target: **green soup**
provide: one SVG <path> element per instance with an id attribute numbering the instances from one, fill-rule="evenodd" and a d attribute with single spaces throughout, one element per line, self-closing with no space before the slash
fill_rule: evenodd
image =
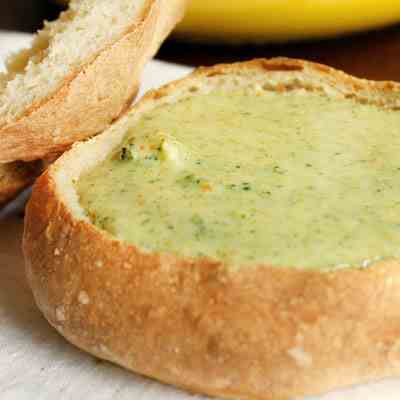
<path id="1" fill-rule="evenodd" d="M 215 258 L 237 268 L 262 263 L 277 266 L 294 266 L 327 269 L 348 266 L 364 266 L 377 259 L 400 256 L 400 112 L 357 103 L 353 100 L 332 99 L 322 94 L 294 91 L 286 93 L 264 92 L 257 96 L 241 89 L 228 95 L 215 91 L 209 94 L 195 96 L 151 110 L 129 128 L 124 142 L 117 151 L 78 181 L 77 188 L 81 204 L 95 225 L 117 237 L 149 251 L 170 252 L 182 256 Z"/>

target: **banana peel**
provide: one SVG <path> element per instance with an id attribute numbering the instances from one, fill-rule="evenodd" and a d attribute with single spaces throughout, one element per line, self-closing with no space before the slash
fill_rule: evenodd
<path id="1" fill-rule="evenodd" d="M 186 17 L 176 30 L 177 36 L 187 39 L 213 42 L 217 41 L 235 43 L 252 42 L 250 43 L 280 42 L 331 37 L 348 33 L 378 28 L 395 23 L 400 21 L 400 1 L 393 0 L 249 0 L 189 0 Z"/>

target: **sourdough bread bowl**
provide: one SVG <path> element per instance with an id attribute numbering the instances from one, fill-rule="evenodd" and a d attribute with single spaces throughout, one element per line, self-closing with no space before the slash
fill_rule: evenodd
<path id="1" fill-rule="evenodd" d="M 184 14 L 184 0 L 100 0 L 72 0 L 67 11 L 63 12 L 56 21 L 49 23 L 35 36 L 31 48 L 18 53 L 9 59 L 6 73 L 0 74 L 0 177 L 7 176 L 10 167 L 3 165 L 16 161 L 30 161 L 44 158 L 64 151 L 73 143 L 101 132 L 128 107 L 137 92 L 141 72 L 146 62 L 151 59 L 163 41 Z M 0 185 L 0 196 L 17 191 L 24 186 L 22 178 L 15 182 L 13 187 L 6 185 L 6 180 L 2 178 Z M 27 176 L 31 166 L 20 176 Z"/>
<path id="2" fill-rule="evenodd" d="M 192 391 L 225 398 L 274 400 L 288 399 L 400 374 L 400 286 L 397 223 L 397 158 L 400 86 L 392 82 L 376 83 L 357 79 L 321 65 L 296 60 L 274 59 L 199 69 L 187 78 L 151 92 L 103 134 L 71 148 L 37 180 L 27 208 L 23 245 L 28 279 L 38 306 L 50 323 L 73 344 L 90 353 L 144 375 Z"/>

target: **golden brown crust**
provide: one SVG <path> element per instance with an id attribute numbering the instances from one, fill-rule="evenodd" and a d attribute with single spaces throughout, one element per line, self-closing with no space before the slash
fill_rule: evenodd
<path id="1" fill-rule="evenodd" d="M 104 130 L 130 103 L 137 91 L 139 78 L 144 65 L 155 54 L 162 42 L 183 15 L 185 0 L 148 0 L 148 4 L 143 15 L 118 39 L 113 44 L 107 45 L 98 55 L 88 55 L 89 62 L 65 78 L 63 85 L 54 93 L 31 107 L 17 120 L 0 128 L 0 162 L 5 163 L 20 160 L 28 161 L 46 157 L 47 154 L 61 152 L 74 142 L 94 135 Z"/>
<path id="2" fill-rule="evenodd" d="M 134 371 L 189 390 L 227 398 L 282 400 L 304 395 L 321 393 L 339 387 L 400 374 L 400 278 L 398 261 L 379 262 L 371 268 L 342 270 L 326 273 L 295 268 L 279 268 L 266 265 L 234 270 L 210 259 L 186 259 L 168 254 L 146 254 L 138 248 L 115 239 L 75 214 L 69 200 L 60 196 L 62 192 L 59 174 L 66 171 L 73 161 L 79 162 L 79 153 L 102 140 L 105 134 L 88 143 L 76 147 L 62 157 L 37 181 L 27 211 L 24 239 L 27 275 L 38 305 L 51 324 L 72 343 L 97 356 L 119 364 Z M 176 90 L 212 76 L 237 73 L 262 73 L 273 79 L 276 73 L 314 73 L 316 90 L 319 86 L 334 87 L 346 97 L 349 92 L 361 100 L 381 103 L 387 97 L 387 107 L 396 107 L 399 86 L 392 83 L 376 84 L 358 80 L 324 67 L 304 62 L 279 59 L 201 69 L 188 78 L 151 93 L 136 108 L 137 112 Z M 275 89 L 286 90 L 290 88 L 275 82 Z"/>
<path id="3" fill-rule="evenodd" d="M 0 207 L 16 196 L 20 192 L 31 184 L 40 173 L 42 170 L 42 165 L 40 161 L 27 163 L 17 162 L 0 165 Z"/>

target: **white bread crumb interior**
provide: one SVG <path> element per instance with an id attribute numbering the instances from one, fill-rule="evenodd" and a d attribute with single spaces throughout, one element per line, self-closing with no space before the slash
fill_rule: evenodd
<path id="1" fill-rule="evenodd" d="M 9 58 L 7 65 L 7 72 L 0 75 L 0 116 L 1 114 L 0 126 L 11 122 L 17 118 L 33 103 L 45 98 L 60 87 L 67 75 L 87 61 L 87 54 L 95 54 L 103 48 L 105 43 L 111 43 L 129 27 L 133 19 L 143 11 L 146 0 L 120 0 L 116 1 L 104 0 L 71 0 L 69 9 L 63 13 L 57 21 L 45 23 L 44 29 L 37 33 L 34 38 L 32 48 L 20 52 Z M 81 34 L 84 29 L 85 35 Z"/>

